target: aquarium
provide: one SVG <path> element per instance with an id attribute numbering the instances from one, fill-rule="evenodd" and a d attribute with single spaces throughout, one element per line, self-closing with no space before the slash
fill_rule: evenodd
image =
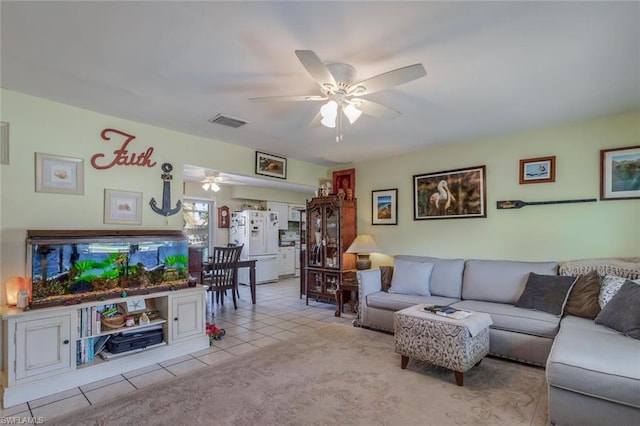
<path id="1" fill-rule="evenodd" d="M 29 281 L 31 285 L 31 308 L 64 305 L 178 289 L 188 285 L 188 256 L 187 237 L 178 231 L 27 231 L 27 267 L 31 274 Z"/>

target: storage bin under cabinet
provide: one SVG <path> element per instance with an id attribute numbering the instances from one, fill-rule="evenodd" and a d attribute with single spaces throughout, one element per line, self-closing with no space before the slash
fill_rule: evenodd
<path id="1" fill-rule="evenodd" d="M 6 307 L 0 309 L 3 335 L 3 369 L 2 374 L 3 396 L 3 407 L 8 407 L 65 390 L 200 350 L 209 348 L 209 341 L 205 331 L 204 298 L 204 287 L 198 286 L 179 290 L 78 304 L 73 306 L 58 306 L 28 311 Z M 107 360 L 98 357 L 80 362 L 79 348 L 87 345 L 90 340 L 124 331 L 141 330 L 150 326 L 162 327 L 164 342 L 154 347 L 119 354 Z M 152 320 L 150 325 L 127 327 L 117 329 L 82 327 L 84 323 L 83 311 L 92 312 L 99 306 L 125 302 L 143 299 L 147 304 L 151 299 L 159 317 Z"/>

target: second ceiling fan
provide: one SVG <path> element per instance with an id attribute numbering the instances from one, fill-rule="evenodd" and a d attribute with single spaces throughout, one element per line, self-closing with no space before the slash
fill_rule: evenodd
<path id="1" fill-rule="evenodd" d="M 386 118 L 400 115 L 399 112 L 381 104 L 361 97 L 412 81 L 425 76 L 426 72 L 422 64 L 415 64 L 383 73 L 355 83 L 356 72 L 352 66 L 340 63 L 324 64 L 312 50 L 296 50 L 295 53 L 302 64 L 320 87 L 320 95 L 277 96 L 259 97 L 249 98 L 254 102 L 277 101 L 327 101 L 319 110 L 311 122 L 311 127 L 316 127 L 322 125 L 332 128 L 336 128 L 336 141 L 342 140 L 342 123 L 344 115 L 352 125 L 363 113 L 370 116 Z"/>

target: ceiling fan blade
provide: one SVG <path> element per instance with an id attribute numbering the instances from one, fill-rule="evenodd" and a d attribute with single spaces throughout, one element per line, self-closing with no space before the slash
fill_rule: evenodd
<path id="1" fill-rule="evenodd" d="M 309 127 L 312 128 L 316 128 L 321 126 L 322 115 L 320 111 L 321 110 L 319 110 L 314 117 L 311 122 Z"/>
<path id="2" fill-rule="evenodd" d="M 393 70 L 370 78 L 353 85 L 348 94 L 359 96 L 365 95 L 380 91 L 412 81 L 422 77 L 426 75 L 426 71 L 422 64 L 415 64 L 413 65 Z"/>
<path id="3" fill-rule="evenodd" d="M 356 106 L 360 110 L 365 114 L 375 117 L 382 118 L 392 118 L 401 115 L 401 113 L 388 107 L 378 103 L 369 100 L 357 98 L 350 99 Z"/>
<path id="4" fill-rule="evenodd" d="M 255 102 L 260 102 L 283 101 L 320 101 L 328 99 L 326 96 L 314 95 L 296 95 L 294 96 L 275 96 L 259 97 L 255 97 L 249 98 L 250 101 Z"/>
<path id="5" fill-rule="evenodd" d="M 314 79 L 319 84 L 321 88 L 325 89 L 327 84 L 334 86 L 336 86 L 335 80 L 329 69 L 327 67 L 313 51 L 309 50 L 296 50 L 295 53 L 300 61 L 307 71 Z"/>

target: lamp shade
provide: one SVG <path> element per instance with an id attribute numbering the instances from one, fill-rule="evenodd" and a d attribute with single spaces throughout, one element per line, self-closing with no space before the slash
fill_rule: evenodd
<path id="1" fill-rule="evenodd" d="M 9 279 L 5 284 L 6 296 L 7 304 L 11 306 L 17 305 L 18 299 L 18 293 L 23 290 L 26 290 L 26 282 L 25 278 L 18 276 Z"/>
<path id="2" fill-rule="evenodd" d="M 363 234 L 356 236 L 356 238 L 346 251 L 348 253 L 364 253 L 366 254 L 375 252 L 379 252 L 379 249 L 370 235 Z"/>

